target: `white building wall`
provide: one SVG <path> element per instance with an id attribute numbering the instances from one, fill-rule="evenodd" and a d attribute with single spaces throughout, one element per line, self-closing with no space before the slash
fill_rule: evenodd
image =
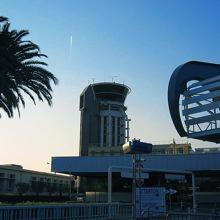
<path id="1" fill-rule="evenodd" d="M 26 183 L 30 185 L 32 181 L 40 181 L 46 183 L 51 182 L 49 183 L 53 183 L 60 184 L 61 183 L 67 186 L 69 186 L 71 181 L 73 181 L 73 178 L 68 176 L 58 175 L 50 173 L 27 170 L 20 168 L 15 167 L 17 166 L 8 166 L 0 165 L 0 194 L 17 194 L 17 190 L 16 185 L 18 183 Z M 30 188 L 30 190 L 27 194 L 33 194 L 33 193 Z"/>

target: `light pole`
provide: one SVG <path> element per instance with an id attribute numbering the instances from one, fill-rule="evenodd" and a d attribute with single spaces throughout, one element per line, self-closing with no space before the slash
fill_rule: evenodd
<path id="1" fill-rule="evenodd" d="M 79 193 L 79 176 L 77 176 L 76 180 L 75 178 L 76 184 L 77 196 Z"/>
<path id="2" fill-rule="evenodd" d="M 192 189 L 193 203 L 193 212 L 196 213 L 196 207 L 197 209 L 195 194 L 196 190 L 195 181 L 195 176 L 194 172 L 191 172 L 192 178 Z"/>
<path id="3" fill-rule="evenodd" d="M 136 166 L 137 164 L 136 155 L 139 155 L 139 161 L 140 159 L 140 154 L 148 154 L 152 152 L 152 147 L 154 146 L 150 143 L 140 142 L 142 141 L 134 139 L 131 141 L 129 141 L 123 145 L 123 152 L 126 154 L 130 154 L 132 157 L 132 168 L 133 172 L 132 185 L 132 201 L 133 205 L 132 212 L 132 216 L 134 220 L 136 219 L 136 211 L 137 213 L 136 206 L 137 199 L 136 196 L 136 186 L 137 182 L 136 173 Z M 138 185 L 139 189 L 139 203 L 140 203 L 139 207 L 140 209 L 138 214 L 140 217 L 141 211 L 141 193 L 140 195 L 141 190 L 141 186 Z M 139 178 L 141 173 L 140 167 L 139 166 Z M 140 179 L 139 180 L 140 182 Z"/>
<path id="4" fill-rule="evenodd" d="M 71 176 L 69 175 L 70 176 L 69 187 L 69 200 L 71 201 L 72 196 L 70 195 L 72 195 L 72 191 L 71 187 L 72 189 L 71 184 Z"/>

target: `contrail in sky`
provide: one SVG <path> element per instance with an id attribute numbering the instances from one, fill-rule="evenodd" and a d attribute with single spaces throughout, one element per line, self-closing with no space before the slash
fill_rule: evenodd
<path id="1" fill-rule="evenodd" d="M 72 34 L 70 37 L 70 48 L 72 48 L 72 42 L 73 44 L 72 39 Z"/>
<path id="2" fill-rule="evenodd" d="M 69 56 L 71 59 L 72 54 L 72 50 L 73 38 L 71 34 L 70 38 L 70 42 L 69 51 Z"/>

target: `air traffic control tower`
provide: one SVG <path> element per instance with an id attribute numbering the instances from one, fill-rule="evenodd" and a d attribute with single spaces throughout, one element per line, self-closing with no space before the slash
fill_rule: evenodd
<path id="1" fill-rule="evenodd" d="M 80 109 L 81 113 L 80 126 L 80 156 L 96 155 L 100 152 L 100 155 L 111 155 L 115 154 L 120 153 L 121 147 L 125 142 L 129 140 L 129 120 L 126 114 L 127 109 L 124 104 L 126 98 L 130 91 L 130 88 L 125 85 L 112 82 L 105 82 L 99 83 L 91 84 L 84 89 L 80 96 Z"/>

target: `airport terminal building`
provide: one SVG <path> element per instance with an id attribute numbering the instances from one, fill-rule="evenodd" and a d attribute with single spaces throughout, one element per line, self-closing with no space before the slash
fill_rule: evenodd
<path id="1" fill-rule="evenodd" d="M 71 174 L 82 178 L 81 189 L 85 192 L 107 192 L 107 177 L 109 167 L 132 167 L 132 160 L 130 155 L 124 155 L 122 151 L 122 145 L 129 140 L 129 124 L 130 120 L 126 113 L 125 100 L 130 91 L 129 87 L 122 84 L 114 83 L 98 83 L 92 84 L 85 88 L 80 97 L 80 110 L 81 114 L 80 129 L 80 156 L 66 157 L 52 157 L 52 162 L 51 169 L 53 172 Z M 220 202 L 220 152 L 214 152 L 206 153 L 197 151 L 196 153 L 192 151 L 191 145 L 187 143 L 180 145 L 173 143 L 174 144 L 155 146 L 155 151 L 151 154 L 143 155 L 144 160 L 143 165 L 145 169 L 149 169 L 149 176 L 144 181 L 144 186 L 162 186 L 168 188 L 176 189 L 178 193 L 175 196 L 175 201 L 183 204 L 190 201 L 192 192 L 192 184 L 189 176 L 173 175 L 168 172 L 164 172 L 164 170 L 172 170 L 182 172 L 193 172 L 195 176 L 196 192 L 196 196 L 197 204 L 207 204 L 214 206 L 219 206 Z M 127 193 L 131 192 L 131 179 L 125 177 L 123 173 L 123 169 L 118 169 L 113 172 L 113 192 L 123 192 Z"/>

